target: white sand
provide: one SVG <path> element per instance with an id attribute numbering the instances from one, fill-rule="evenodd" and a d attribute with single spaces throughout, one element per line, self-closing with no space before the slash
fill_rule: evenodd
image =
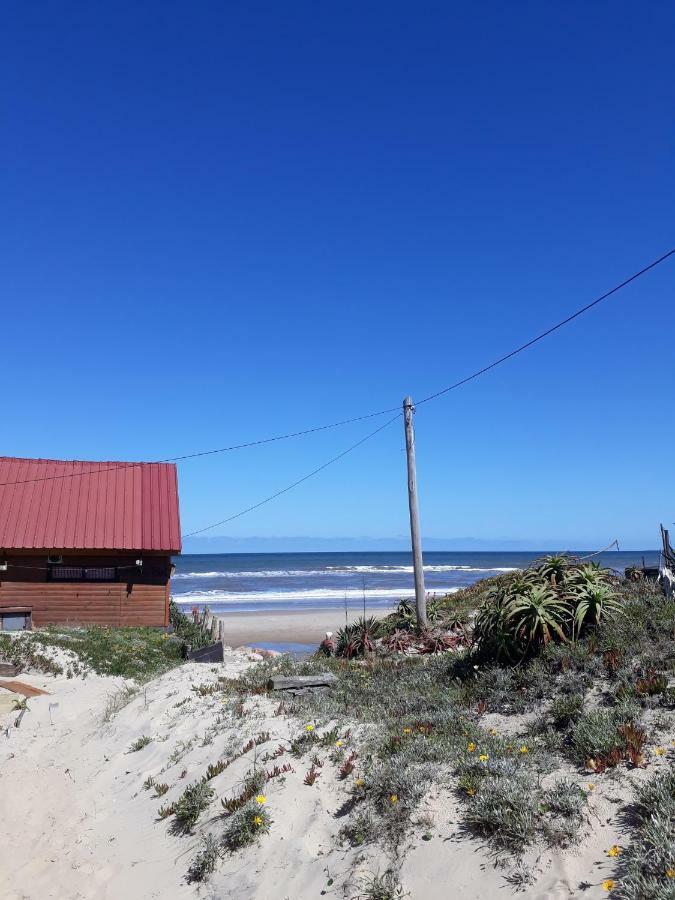
<path id="1" fill-rule="evenodd" d="M 327 631 L 335 632 L 345 625 L 345 611 L 340 609 L 324 610 L 230 613 L 218 617 L 223 620 L 225 627 L 225 640 L 228 645 L 235 647 L 242 645 L 254 645 L 258 642 L 304 643 L 316 646 L 324 638 Z M 390 610 L 379 608 L 366 608 L 366 616 L 380 617 L 388 614 Z M 347 619 L 350 623 L 363 615 L 363 609 L 349 609 Z"/>
<path id="2" fill-rule="evenodd" d="M 283 755 L 277 763 L 291 762 L 295 773 L 269 782 L 265 795 L 275 825 L 260 843 L 222 861 L 211 881 L 202 888 L 185 883 L 185 872 L 200 842 L 198 836 L 171 836 L 169 820 L 156 820 L 157 807 L 176 799 L 187 784 L 200 778 L 208 764 L 240 747 L 253 735 L 267 729 L 272 736 L 264 749 L 272 749 L 306 725 L 275 713 L 278 700 L 257 696 L 246 701 L 246 715 L 240 719 L 220 694 L 197 696 L 190 686 L 214 681 L 221 675 L 235 676 L 251 664 L 249 655 L 231 650 L 223 666 L 189 664 L 164 675 L 147 686 L 107 724 L 100 722 L 108 698 L 123 686 L 122 680 L 90 676 L 85 680 L 29 675 L 20 678 L 51 693 L 32 699 L 20 729 L 13 728 L 15 712 L 0 712 L 0 809 L 3 833 L 0 854 L 0 896 L 5 900 L 80 900 L 85 897 L 112 900 L 195 897 L 267 900 L 313 900 L 325 890 L 329 897 L 352 898 L 359 895 L 358 876 L 387 868 L 385 852 L 371 846 L 352 850 L 338 849 L 336 835 L 347 819 L 338 813 L 350 793 L 328 762 L 313 787 L 302 784 L 309 762 Z M 629 783 L 670 764 L 666 759 L 653 760 L 648 772 L 623 773 L 622 784 L 606 776 L 593 779 L 598 785 L 590 800 L 590 822 L 579 846 L 563 853 L 538 848 L 526 857 L 538 874 L 538 883 L 515 896 L 487 851 L 461 833 L 459 805 L 448 785 L 434 786 L 418 811 L 433 817 L 431 841 L 420 840 L 425 828 L 417 826 L 404 853 L 400 877 L 411 898 L 439 900 L 452 896 L 473 900 L 514 896 L 553 900 L 575 897 L 594 900 L 605 895 L 600 884 L 613 870 L 605 851 L 614 843 L 627 843 L 618 823 L 618 799 L 628 797 Z M 253 763 L 253 751 L 211 781 L 219 799 L 236 794 Z M 218 798 L 201 819 L 197 830 L 223 832 Z M 149 774 L 171 788 L 160 800 L 142 786 Z M 135 754 L 126 751 L 140 735 L 153 736 L 153 742 Z M 485 722 L 502 728 L 507 720 L 493 717 Z M 580 785 L 591 779 L 571 772 Z"/>

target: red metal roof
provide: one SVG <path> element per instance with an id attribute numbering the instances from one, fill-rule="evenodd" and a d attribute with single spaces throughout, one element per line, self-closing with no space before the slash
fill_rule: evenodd
<path id="1" fill-rule="evenodd" d="M 152 550 L 179 553 L 181 545 L 176 465 L 167 463 L 89 462 L 0 457 L 0 549 Z"/>

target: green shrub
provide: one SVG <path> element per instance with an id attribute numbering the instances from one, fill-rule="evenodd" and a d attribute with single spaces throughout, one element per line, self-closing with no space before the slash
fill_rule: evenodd
<path id="1" fill-rule="evenodd" d="M 544 792 L 543 801 L 546 810 L 557 815 L 576 818 L 580 817 L 587 803 L 587 795 L 578 785 L 563 778 L 558 778 L 551 787 Z"/>
<path id="2" fill-rule="evenodd" d="M 192 862 L 188 871 L 187 876 L 188 882 L 201 882 L 207 879 L 210 874 L 212 874 L 216 867 L 221 854 L 220 844 L 212 834 L 207 834 L 203 839 L 203 843 L 202 847 Z"/>
<path id="3" fill-rule="evenodd" d="M 101 675 L 119 676 L 145 682 L 182 662 L 181 642 L 160 629 L 140 627 L 106 627 L 96 626 L 78 627 L 50 626 L 30 634 L 29 639 L 35 646 L 57 647 L 76 654 L 88 668 Z"/>
<path id="4" fill-rule="evenodd" d="M 185 657 L 190 649 L 197 649 L 212 644 L 212 639 L 210 630 L 183 613 L 177 604 L 171 599 L 169 607 L 169 618 L 175 634 L 182 641 L 182 653 Z"/>
<path id="5" fill-rule="evenodd" d="M 578 719 L 582 711 L 584 703 L 584 699 L 582 695 L 574 693 L 567 695 L 563 695 L 554 699 L 551 705 L 550 712 L 554 727 L 559 730 L 567 728 L 571 724 Z"/>
<path id="6" fill-rule="evenodd" d="M 599 771 L 609 766 L 615 766 L 625 757 L 628 747 L 625 734 L 621 732 L 623 726 L 636 724 L 637 710 L 632 704 L 620 704 L 609 710 L 600 709 L 580 716 L 570 733 L 569 750 L 572 759 L 582 766 L 590 760 L 594 761 Z"/>
<path id="7" fill-rule="evenodd" d="M 179 832 L 190 832 L 193 828 L 202 812 L 206 809 L 216 794 L 213 789 L 205 781 L 199 781 L 188 786 L 173 806 L 173 810 L 176 822 L 175 830 Z"/>
<path id="8" fill-rule="evenodd" d="M 536 838 L 538 811 L 536 782 L 530 775 L 521 774 L 504 777 L 489 776 L 484 779 L 476 796 L 468 805 L 463 818 L 470 830 L 482 836 L 490 837 L 495 845 L 512 853 L 521 853 L 524 848 Z"/>
<path id="9" fill-rule="evenodd" d="M 583 820 L 583 816 L 587 803 L 587 795 L 579 786 L 562 778 L 558 778 L 548 790 L 544 791 L 541 807 L 543 812 L 547 814 L 542 824 L 542 830 L 549 843 L 556 846 L 566 846 L 576 839 Z"/>
<path id="10" fill-rule="evenodd" d="M 635 789 L 635 801 L 632 811 L 632 842 L 619 859 L 619 869 L 617 875 L 618 888 L 617 895 L 625 900 L 672 900 L 675 896 L 675 771 L 670 770 L 654 777 Z"/>
<path id="11" fill-rule="evenodd" d="M 382 875 L 367 875 L 362 878 L 360 884 L 361 889 L 359 894 L 357 900 L 398 900 L 405 896 L 403 889 L 398 877 L 394 871 L 389 869 Z"/>
<path id="12" fill-rule="evenodd" d="M 35 635 L 24 633 L 16 637 L 11 637 L 6 634 L 0 634 L 0 658 L 22 668 L 29 669 L 57 676 L 63 674 L 63 667 L 48 656 L 40 652 L 35 640 Z"/>
<path id="13" fill-rule="evenodd" d="M 233 852 L 256 841 L 262 835 L 268 833 L 272 823 L 271 816 L 266 808 L 252 801 L 240 808 L 229 817 L 223 837 L 223 845 L 229 852 Z"/>
<path id="14" fill-rule="evenodd" d="M 367 810 L 360 811 L 351 817 L 347 824 L 341 828 L 339 835 L 340 839 L 346 841 L 353 847 L 361 846 L 371 842 L 377 838 L 378 830 L 375 821 L 371 812 Z"/>
<path id="15" fill-rule="evenodd" d="M 430 779 L 430 774 L 427 769 L 409 764 L 401 756 L 373 766 L 371 771 L 366 774 L 366 791 L 371 801 L 379 812 L 396 819 L 404 813 L 411 813 L 423 796 Z"/>
<path id="16" fill-rule="evenodd" d="M 221 804 L 227 813 L 232 814 L 247 805 L 255 795 L 261 793 L 267 780 L 265 769 L 255 769 L 248 773 L 243 782 L 242 789 L 238 795 L 232 798 L 221 800 Z"/>

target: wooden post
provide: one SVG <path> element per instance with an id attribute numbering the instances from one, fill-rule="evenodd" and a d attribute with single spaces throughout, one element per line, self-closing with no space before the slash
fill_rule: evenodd
<path id="1" fill-rule="evenodd" d="M 417 493 L 415 448 L 413 418 L 414 408 L 412 399 L 409 395 L 403 402 L 403 408 L 407 459 L 408 493 L 411 537 L 413 560 L 417 622 L 419 628 L 425 628 L 427 624 L 426 604 L 419 510 Z"/>
<path id="2" fill-rule="evenodd" d="M 665 566 L 672 569 L 675 565 L 675 555 L 671 546 L 670 547 L 669 530 L 660 525 L 663 549 L 663 559 Z"/>

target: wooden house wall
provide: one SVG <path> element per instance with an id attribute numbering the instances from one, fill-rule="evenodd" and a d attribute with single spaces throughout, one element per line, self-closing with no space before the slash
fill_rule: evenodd
<path id="1" fill-rule="evenodd" d="M 7 571 L 0 571 L 0 609 L 26 608 L 31 610 L 33 627 L 51 624 L 90 624 L 120 626 L 145 626 L 160 627 L 169 625 L 170 557 L 166 555 L 100 553 L 96 555 L 63 553 L 63 566 L 130 566 L 119 572 L 119 581 L 48 581 L 46 554 L 34 555 L 2 555 L 9 565 Z M 135 561 L 141 555 L 143 559 L 143 567 L 135 567 Z"/>

